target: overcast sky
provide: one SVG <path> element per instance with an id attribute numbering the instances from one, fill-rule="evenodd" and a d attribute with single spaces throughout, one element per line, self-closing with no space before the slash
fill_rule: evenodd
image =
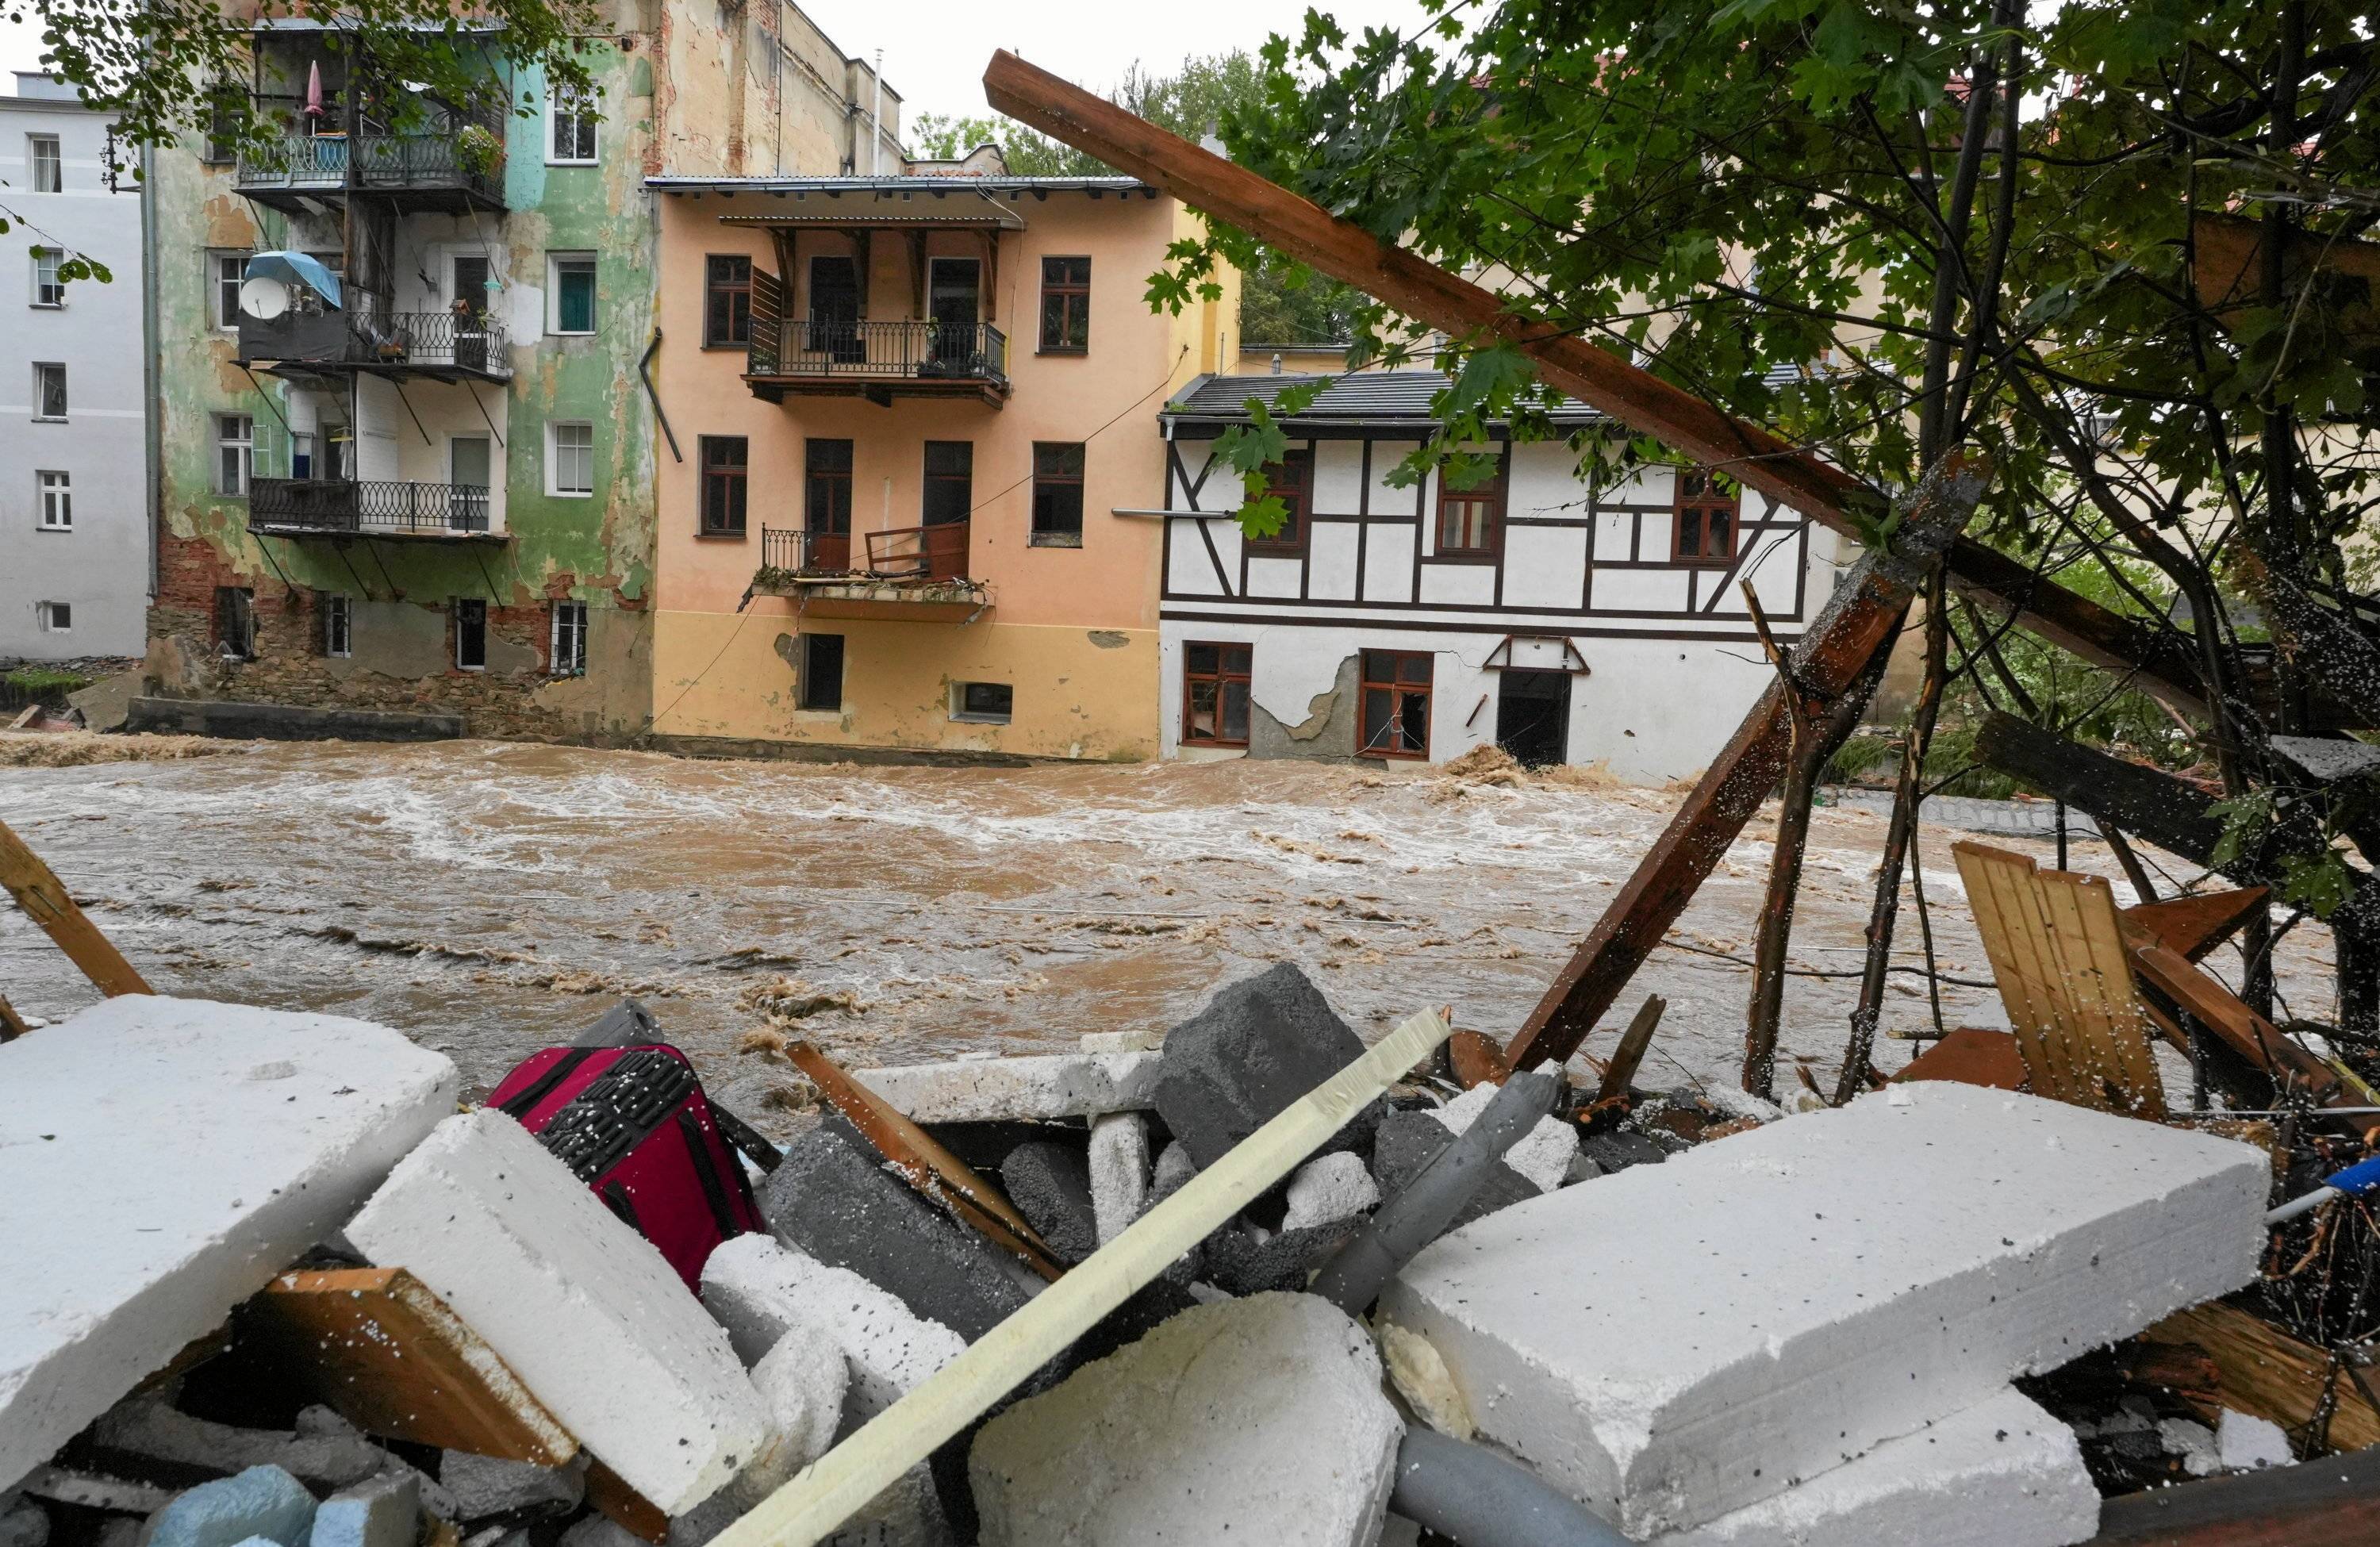
<path id="1" fill-rule="evenodd" d="M 1272 30 L 1294 36 L 1302 30 L 1305 6 L 1294 0 L 1197 0 L 1185 6 L 1135 0 L 1041 0 L 1024 6 L 988 5 L 981 0 L 910 0 L 896 6 L 882 0 L 798 0 L 803 7 L 848 55 L 866 59 L 882 49 L 886 81 L 904 97 L 906 119 L 925 112 L 977 116 L 987 112 L 979 79 L 994 49 L 1005 47 L 1079 84 L 1104 92 L 1135 59 L 1153 73 L 1167 72 L 1187 54 L 1257 48 Z M 1368 26 L 1393 25 L 1409 35 L 1427 19 L 1417 0 L 1321 0 L 1320 6 L 1354 37 Z M 36 26 L 0 25 L 0 68 L 33 69 L 40 49 Z"/>

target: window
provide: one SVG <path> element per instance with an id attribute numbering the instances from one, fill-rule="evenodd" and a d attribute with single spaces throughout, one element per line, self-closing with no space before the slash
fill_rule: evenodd
<path id="1" fill-rule="evenodd" d="M 798 706 L 805 711 L 835 713 L 842 709 L 844 657 L 844 636 L 838 634 L 804 634 L 798 688 Z"/>
<path id="2" fill-rule="evenodd" d="M 454 662 L 456 669 L 468 672 L 484 670 L 486 665 L 487 603 L 483 599 L 457 598 L 453 602 L 454 644 Z"/>
<path id="3" fill-rule="evenodd" d="M 714 255 L 706 258 L 704 347 L 747 347 L 750 340 L 751 261 L 748 257 Z"/>
<path id="4" fill-rule="evenodd" d="M 216 416 L 216 439 L 218 453 L 216 493 L 226 497 L 244 498 L 249 493 L 253 464 L 253 420 L 248 415 L 224 414 Z"/>
<path id="5" fill-rule="evenodd" d="M 1014 693 L 1013 686 L 1005 684 L 970 682 L 953 684 L 951 719 L 961 722 L 1007 725 L 1012 720 Z"/>
<path id="6" fill-rule="evenodd" d="M 324 657 L 346 658 L 352 656 L 353 625 L 352 597 L 344 593 L 322 593 L 321 598 L 321 649 Z"/>
<path id="7" fill-rule="evenodd" d="M 588 605 L 580 601 L 557 601 L 552 603 L 549 673 L 555 676 L 576 676 L 585 675 L 587 657 Z"/>
<path id="8" fill-rule="evenodd" d="M 1267 494 L 1280 499 L 1287 512 L 1281 529 L 1273 537 L 1247 539 L 1248 551 L 1254 554 L 1298 554 L 1304 553 L 1308 510 L 1312 453 L 1308 450 L 1285 452 L 1282 460 L 1267 468 Z"/>
<path id="9" fill-rule="evenodd" d="M 747 531 L 747 438 L 703 436 L 699 440 L 699 535 L 743 538 Z"/>
<path id="10" fill-rule="evenodd" d="M 36 247 L 30 250 L 32 271 L 31 305 L 38 308 L 58 308 L 64 306 L 66 296 L 65 284 L 59 274 L 63 257 L 60 250 Z"/>
<path id="11" fill-rule="evenodd" d="M 1248 735 L 1252 646 L 1244 644 L 1190 642 L 1184 645 L 1183 742 L 1186 744 L 1245 748 Z"/>
<path id="12" fill-rule="evenodd" d="M 1400 759 L 1427 759 L 1429 749 L 1429 712 L 1435 658 L 1428 652 L 1365 650 L 1361 653 L 1361 755 Z"/>
<path id="13" fill-rule="evenodd" d="M 1443 557 L 1468 558 L 1494 558 L 1500 546 L 1503 510 L 1505 469 L 1501 457 L 1485 482 L 1463 491 L 1449 486 L 1442 469 L 1439 481 L 1437 554 Z"/>
<path id="14" fill-rule="evenodd" d="M 209 255 L 213 301 L 213 323 L 217 328 L 230 330 L 237 328 L 241 311 L 239 296 L 249 254 L 244 250 L 215 251 Z"/>
<path id="15" fill-rule="evenodd" d="M 558 253 L 550 255 L 551 321 L 548 331 L 559 335 L 585 335 L 596 332 L 596 259 L 593 253 Z"/>
<path id="16" fill-rule="evenodd" d="M 214 642 L 220 653 L 235 659 L 249 660 L 255 656 L 256 636 L 252 591 L 246 587 L 218 587 L 215 591 L 214 626 L 215 629 Z"/>
<path id="17" fill-rule="evenodd" d="M 235 161 L 235 131 L 245 93 L 244 87 L 218 82 L 208 91 L 208 131 L 200 159 L 208 164 L 225 164 Z"/>
<path id="18" fill-rule="evenodd" d="M 39 471 L 37 475 L 37 482 L 40 530 L 64 531 L 72 530 L 70 475 L 64 471 Z"/>
<path id="19" fill-rule="evenodd" d="M 853 441 L 811 437 L 806 443 L 805 530 L 811 534 L 846 536 L 850 532 L 852 504 Z"/>
<path id="20" fill-rule="evenodd" d="M 31 180 L 30 190 L 39 193 L 63 192 L 63 167 L 59 138 L 55 135 L 34 134 L 27 137 L 29 164 Z"/>
<path id="21" fill-rule="evenodd" d="M 68 415 L 68 400 L 67 367 L 62 363 L 35 363 L 33 367 L 35 403 L 35 418 L 42 420 L 65 420 Z"/>
<path id="22" fill-rule="evenodd" d="M 558 422 L 549 425 L 548 493 L 559 496 L 591 496 L 594 487 L 593 458 L 593 426 L 588 422 Z"/>
<path id="23" fill-rule="evenodd" d="M 592 97 L 581 92 L 557 91 L 549 98 L 549 163 L 562 164 L 592 164 L 596 160 L 596 104 Z"/>
<path id="24" fill-rule="evenodd" d="M 1682 564 L 1723 566 L 1732 562 L 1738 550 L 1740 490 L 1730 482 L 1722 490 L 1720 477 L 1706 469 L 1679 469 L 1676 474 L 1673 532 L 1673 561 Z"/>
<path id="25" fill-rule="evenodd" d="M 967 520 L 971 508 L 972 442 L 927 441 L 924 445 L 924 490 L 922 518 L 927 526 L 953 524 Z"/>
<path id="26" fill-rule="evenodd" d="M 37 626 L 44 632 L 70 632 L 72 627 L 72 606 L 69 603 L 55 601 L 37 602 Z"/>
<path id="27" fill-rule="evenodd" d="M 1033 546 L 1081 547 L 1083 531 L 1085 446 L 1080 444 L 1035 443 L 1030 542 Z"/>
<path id="28" fill-rule="evenodd" d="M 1090 261 L 1089 257 L 1045 257 L 1042 262 L 1042 302 L 1039 348 L 1044 352 L 1084 352 L 1087 350 Z"/>

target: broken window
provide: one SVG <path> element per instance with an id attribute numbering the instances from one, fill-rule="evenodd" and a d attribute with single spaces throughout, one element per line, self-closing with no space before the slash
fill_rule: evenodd
<path id="1" fill-rule="evenodd" d="M 1087 350 L 1090 258 L 1085 257 L 1045 257 L 1042 261 L 1042 304 L 1039 347 L 1042 352 L 1082 353 Z"/>
<path id="2" fill-rule="evenodd" d="M 552 605 L 549 673 L 556 676 L 575 676 L 586 674 L 588 608 L 584 601 L 555 601 Z"/>
<path id="3" fill-rule="evenodd" d="M 1183 743 L 1192 745 L 1246 747 L 1248 740 L 1252 645 L 1193 641 L 1184 645 Z"/>
<path id="4" fill-rule="evenodd" d="M 813 633 L 803 635 L 802 662 L 799 674 L 798 700 L 801 710 L 837 713 L 842 707 L 844 656 L 844 635 Z"/>
<path id="5" fill-rule="evenodd" d="M 35 419 L 62 420 L 67 417 L 68 408 L 67 367 L 64 363 L 44 362 L 34 364 Z"/>
<path id="6" fill-rule="evenodd" d="M 334 658 L 346 658 L 352 656 L 353 628 L 352 597 L 344 593 L 322 593 L 321 598 L 321 646 L 323 656 Z"/>
<path id="7" fill-rule="evenodd" d="M 1081 547 L 1083 535 L 1085 449 L 1082 444 L 1035 443 L 1030 543 L 1036 546 Z"/>
<path id="8" fill-rule="evenodd" d="M 747 531 L 748 438 L 738 436 L 704 436 L 699 438 L 700 514 L 699 535 L 743 538 Z"/>
<path id="9" fill-rule="evenodd" d="M 1246 539 L 1250 554 L 1301 554 L 1305 549 L 1312 464 L 1310 449 L 1286 452 L 1281 461 L 1266 467 L 1267 495 L 1280 500 L 1286 511 L 1281 526 L 1272 537 Z"/>
<path id="10" fill-rule="evenodd" d="M 252 591 L 244 587 L 217 587 L 215 592 L 214 624 L 216 647 L 222 654 L 239 660 L 254 658 L 256 639 Z"/>
<path id="11" fill-rule="evenodd" d="M 747 256 L 711 255 L 706 261 L 704 347 L 748 347 L 750 337 L 751 259 Z"/>
<path id="12" fill-rule="evenodd" d="M 1007 684 L 970 682 L 953 685 L 952 719 L 955 721 L 991 724 L 1009 724 L 1013 714 L 1014 688 Z"/>
<path id="13" fill-rule="evenodd" d="M 30 191 L 38 193 L 55 193 L 63 191 L 62 158 L 59 139 L 56 135 L 35 134 L 28 136 L 28 154 L 31 181 Z"/>
<path id="14" fill-rule="evenodd" d="M 1435 659 L 1430 652 L 1367 650 L 1361 652 L 1361 755 L 1387 758 L 1427 759 L 1429 748 L 1429 713 Z"/>
<path id="15" fill-rule="evenodd" d="M 453 603 L 455 666 L 461 671 L 481 671 L 486 666 L 487 602 L 481 599 L 459 598 Z"/>
<path id="16" fill-rule="evenodd" d="M 1460 490 L 1451 487 L 1442 470 L 1439 481 L 1437 553 L 1440 557 L 1493 558 L 1498 551 L 1503 515 L 1504 491 L 1504 468 L 1500 457 L 1486 482 Z"/>
<path id="17" fill-rule="evenodd" d="M 1736 557 L 1739 529 L 1740 487 L 1706 469 L 1680 469 L 1675 477 L 1672 561 L 1682 564 L 1725 566 Z"/>

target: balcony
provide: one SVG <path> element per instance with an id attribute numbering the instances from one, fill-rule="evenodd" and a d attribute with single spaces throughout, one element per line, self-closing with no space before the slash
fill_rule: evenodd
<path id="1" fill-rule="evenodd" d="M 1001 328 L 987 323 L 781 321 L 771 325 L 756 316 L 746 378 L 757 395 L 773 403 L 792 395 L 859 396 L 885 405 L 896 396 L 969 396 L 1000 408 L 1009 395 L 1007 341 Z"/>
<path id="2" fill-rule="evenodd" d="M 284 213 L 309 213 L 309 208 L 359 193 L 386 199 L 402 211 L 504 211 L 504 127 L 503 118 L 423 100 L 415 116 L 397 125 L 362 117 L 352 130 L 312 132 L 294 127 L 261 146 L 244 148 L 237 160 L 235 184 L 239 193 Z M 259 97 L 257 110 L 282 123 L 295 126 L 302 119 L 303 104 L 294 97 Z"/>
<path id="3" fill-rule="evenodd" d="M 253 533 L 294 537 L 372 537 L 439 542 L 504 542 L 508 534 L 490 530 L 491 492 L 485 486 L 393 481 L 254 479 L 250 483 L 249 527 Z"/>
<path id="4" fill-rule="evenodd" d="M 993 604 L 989 586 L 969 577 L 969 523 L 958 522 L 858 534 L 856 553 L 853 535 L 763 528 L 762 564 L 752 583 L 752 593 L 796 599 L 808 616 L 914 621 L 970 621 Z"/>
<path id="5" fill-rule="evenodd" d="M 327 311 L 312 314 L 291 312 L 269 321 L 240 315 L 237 355 L 241 363 L 358 370 L 452 382 L 466 379 L 505 381 L 512 375 L 507 323 L 499 316 L 458 317 L 449 311 L 359 313 Z"/>

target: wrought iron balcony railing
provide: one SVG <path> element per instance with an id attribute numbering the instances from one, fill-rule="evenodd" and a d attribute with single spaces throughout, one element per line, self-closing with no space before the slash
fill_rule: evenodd
<path id="1" fill-rule="evenodd" d="M 943 380 L 986 382 L 1006 386 L 1007 342 L 1003 332 L 993 324 L 903 321 L 871 322 L 787 320 L 768 330 L 757 325 L 747 368 L 752 375 L 847 378 L 872 380 Z"/>
<path id="2" fill-rule="evenodd" d="M 290 128 L 263 143 L 241 148 L 235 180 L 243 191 L 288 190 L 320 194 L 349 189 L 386 192 L 467 192 L 498 206 L 503 202 L 504 120 L 426 99 L 418 104 L 418 113 L 397 125 L 366 118 L 350 133 L 335 108 L 317 128 L 302 127 L 303 104 L 298 99 L 275 96 L 257 99 L 257 109 Z"/>
<path id="3" fill-rule="evenodd" d="M 491 492 L 486 486 L 404 481 L 302 480 L 255 478 L 249 497 L 249 526 L 254 531 L 299 535 L 407 535 L 457 536 L 490 534 Z"/>
<path id="4" fill-rule="evenodd" d="M 857 534 L 822 533 L 764 527 L 762 533 L 762 570 L 764 574 L 818 577 L 861 575 L 875 579 L 953 579 L 965 578 L 969 560 L 969 523 L 963 521 Z"/>
<path id="5" fill-rule="evenodd" d="M 511 374 L 508 325 L 499 314 L 463 316 L 443 311 L 425 312 L 290 313 L 268 321 L 241 315 L 238 332 L 239 359 L 324 364 L 346 364 L 462 372 L 502 378 Z"/>

